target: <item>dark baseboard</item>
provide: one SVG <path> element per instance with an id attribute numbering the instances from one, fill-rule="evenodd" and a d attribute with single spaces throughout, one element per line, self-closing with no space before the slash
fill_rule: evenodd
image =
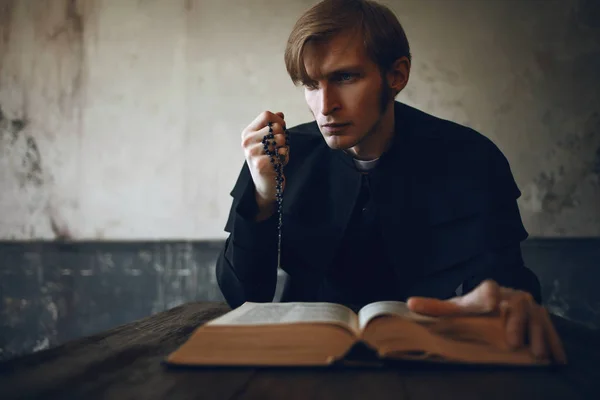
<path id="1" fill-rule="evenodd" d="M 189 242 L 175 241 L 145 242 L 0 242 L 0 360 L 60 344 L 69 340 L 103 331 L 170 308 L 189 301 L 223 301 L 222 296 L 216 283 L 214 270 L 217 257 L 224 244 L 223 240 Z M 600 238 L 585 238 L 553 239 L 532 238 L 523 243 L 523 255 L 526 263 L 541 279 L 545 304 L 552 312 L 594 328 L 600 328 L 600 295 L 596 285 L 600 280 Z"/>

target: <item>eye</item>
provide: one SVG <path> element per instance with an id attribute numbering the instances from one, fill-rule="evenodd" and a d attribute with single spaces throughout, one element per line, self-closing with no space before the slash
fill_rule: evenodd
<path id="1" fill-rule="evenodd" d="M 339 73 L 336 77 L 336 81 L 342 83 L 346 83 L 354 81 L 356 77 L 356 74 L 350 73 Z"/>

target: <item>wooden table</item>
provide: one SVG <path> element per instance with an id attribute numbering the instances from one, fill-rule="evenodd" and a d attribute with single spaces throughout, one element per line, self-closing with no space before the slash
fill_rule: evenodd
<path id="1" fill-rule="evenodd" d="M 462 369 L 443 367 L 409 367 L 378 369 L 261 369 L 249 368 L 227 369 L 167 369 L 159 362 L 170 352 L 183 343 L 197 326 L 230 310 L 226 305 L 218 303 L 189 303 L 141 320 L 92 336 L 73 341 L 55 348 L 24 356 L 0 364 L 0 399 L 26 398 L 139 399 L 402 399 L 546 399 L 600 399 L 600 333 L 553 316 L 556 327 L 563 339 L 570 363 L 568 367 L 558 370 Z"/>

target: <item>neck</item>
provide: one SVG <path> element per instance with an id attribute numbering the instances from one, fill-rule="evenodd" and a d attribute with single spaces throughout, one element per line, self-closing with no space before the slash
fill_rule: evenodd
<path id="1" fill-rule="evenodd" d="M 394 117 L 394 103 L 392 100 L 388 105 L 384 112 L 380 114 L 380 117 L 363 140 L 362 140 L 355 146 L 347 150 L 353 157 L 359 160 L 373 160 L 379 158 L 388 148 L 394 136 L 394 126 L 395 122 Z"/>

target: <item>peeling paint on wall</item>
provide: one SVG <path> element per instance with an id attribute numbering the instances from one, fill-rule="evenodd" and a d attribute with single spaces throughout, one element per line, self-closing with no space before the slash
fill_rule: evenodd
<path id="1" fill-rule="evenodd" d="M 58 0 L 51 2 L 12 2 L 0 1 L 0 10 L 10 10 L 0 15 L 2 35 L 8 41 L 0 43 L 0 104 L 2 115 L 0 119 L 0 185 L 4 188 L 0 199 L 0 237 L 11 239 L 29 239 L 42 237 L 61 241 L 74 238 L 75 234 L 71 226 L 72 215 L 78 211 L 79 199 L 73 196 L 79 190 L 73 187 L 79 181 L 83 122 L 82 114 L 85 79 L 85 10 L 93 10 L 93 1 Z"/>
<path id="2" fill-rule="evenodd" d="M 10 119 L 5 117 L 0 104 L 0 156 L 4 162 L 2 167 L 10 169 L 22 189 L 27 185 L 32 185 L 38 187 L 44 183 L 44 176 L 40 151 L 34 138 L 24 131 L 27 125 L 26 121 L 22 119 Z"/>
<path id="3" fill-rule="evenodd" d="M 593 218 L 599 218 L 600 209 L 597 207 L 590 210 L 578 210 L 582 203 L 589 199 L 581 198 L 581 188 L 589 185 L 600 188 L 600 114 L 595 110 L 580 124 L 570 123 L 575 127 L 580 126 L 581 131 L 565 134 L 551 149 L 546 155 L 547 164 L 553 165 L 553 168 L 542 171 L 534 178 L 532 184 L 525 188 L 523 199 L 526 211 L 551 215 L 559 215 L 567 211 L 571 212 L 592 213 L 589 215 L 591 223 L 597 223 Z M 600 231 L 600 227 L 596 228 Z"/>

